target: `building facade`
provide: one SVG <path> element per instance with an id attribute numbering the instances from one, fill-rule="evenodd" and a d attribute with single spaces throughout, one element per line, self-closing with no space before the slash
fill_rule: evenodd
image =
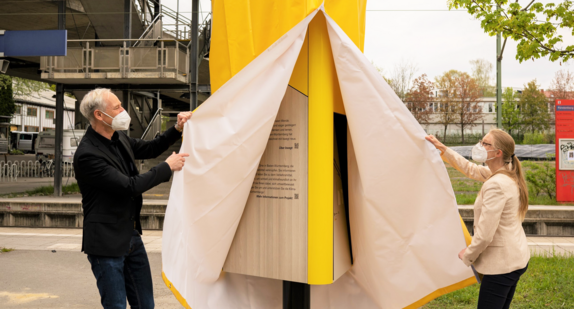
<path id="1" fill-rule="evenodd" d="M 10 131 L 42 132 L 43 131 L 55 130 L 56 118 L 55 120 L 56 111 L 55 92 L 50 90 L 45 90 L 40 92 L 24 96 L 14 96 L 16 110 L 10 123 Z M 75 122 L 75 99 L 64 95 L 64 129 L 73 129 Z"/>
<path id="2" fill-rule="evenodd" d="M 465 125 L 464 134 L 487 134 L 491 128 L 497 128 L 495 107 L 496 105 L 496 97 L 484 97 L 479 100 L 478 104 L 479 108 L 483 115 L 483 119 L 478 121 L 471 125 Z M 421 124 L 427 133 L 440 136 L 444 135 L 445 128 L 444 124 L 440 122 L 440 118 L 438 113 L 440 101 L 439 100 L 429 103 L 429 108 L 432 112 L 429 124 Z M 461 131 L 460 126 L 455 123 L 452 123 L 448 125 L 446 132 L 447 135 L 461 135 Z M 550 98 L 548 100 L 548 113 L 551 114 L 551 119 L 554 119 L 554 99 Z M 549 123 L 550 127 L 548 131 L 553 132 L 554 130 L 554 122 Z"/>

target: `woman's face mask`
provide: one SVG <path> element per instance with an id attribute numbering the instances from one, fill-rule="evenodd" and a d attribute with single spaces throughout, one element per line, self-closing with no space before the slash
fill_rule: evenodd
<path id="1" fill-rule="evenodd" d="M 488 152 L 497 151 L 495 150 L 486 150 L 480 141 L 473 147 L 472 152 L 472 159 L 477 162 L 482 163 L 486 162 L 486 161 L 494 159 L 494 157 L 489 159 L 487 159 L 488 155 Z"/>

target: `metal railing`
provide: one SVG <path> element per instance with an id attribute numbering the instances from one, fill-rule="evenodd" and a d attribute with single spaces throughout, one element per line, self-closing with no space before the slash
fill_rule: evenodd
<path id="1" fill-rule="evenodd" d="M 0 181 L 5 181 L 10 182 L 17 181 L 18 177 L 23 178 L 33 178 L 54 177 L 55 165 L 52 160 L 34 161 L 13 161 L 10 160 L 6 161 L 0 161 Z M 62 162 L 62 174 L 64 178 L 69 177 L 75 177 L 75 175 L 72 162 L 66 162 Z"/>
<path id="2" fill-rule="evenodd" d="M 147 141 L 152 140 L 156 137 L 161 133 L 162 117 L 162 110 L 164 109 L 159 108 L 150 121 L 148 126 L 142 135 L 141 140 L 145 140 Z"/>
<path id="3" fill-rule="evenodd" d="M 67 56 L 42 56 L 40 62 L 40 69 L 49 74 L 49 78 L 53 78 L 53 73 L 84 73 L 86 78 L 90 78 L 91 73 L 112 72 L 121 73 L 121 78 L 127 78 L 130 72 L 159 72 L 159 78 L 165 77 L 163 73 L 174 72 L 187 77 L 189 70 L 189 48 L 177 40 L 161 40 L 158 46 L 146 46 L 128 47 L 127 42 L 134 41 L 158 41 L 154 39 L 111 40 L 101 39 L 91 39 L 89 40 L 68 40 L 68 42 L 84 42 L 83 47 L 68 47 Z M 94 42 L 110 42 L 108 41 L 123 42 L 123 46 L 97 47 L 89 45 Z M 172 42 L 174 45 L 166 46 L 166 42 Z"/>
<path id="4" fill-rule="evenodd" d="M 152 140 L 158 136 L 161 132 L 162 126 L 162 110 L 164 109 L 159 108 L 150 121 L 148 126 L 144 132 L 141 137 L 141 140 L 148 141 Z M 145 160 L 141 160 L 139 166 L 139 170 L 140 172 L 144 170 L 145 166 Z"/>
<path id="5" fill-rule="evenodd" d="M 167 6 L 161 5 L 155 0 L 135 0 L 136 7 L 144 28 L 148 28 L 156 23 L 153 17 L 155 13 L 153 9 L 156 5 L 160 8 L 157 17 L 159 16 L 162 21 L 162 32 L 174 38 L 180 40 L 191 40 L 191 26 L 192 22 L 190 18 L 179 12 L 179 10 L 174 10 Z M 210 23 L 211 13 L 204 16 L 202 21 L 199 22 L 198 34 L 202 32 L 206 23 Z"/>
<path id="6" fill-rule="evenodd" d="M 140 45 L 147 46 L 153 46 L 155 41 L 148 41 L 146 40 L 153 39 L 157 40 L 162 38 L 162 33 L 163 29 L 162 24 L 161 15 L 158 15 L 146 29 L 140 37 L 140 39 L 133 44 L 132 47 L 136 47 Z M 145 40 L 147 41 L 140 41 Z"/>

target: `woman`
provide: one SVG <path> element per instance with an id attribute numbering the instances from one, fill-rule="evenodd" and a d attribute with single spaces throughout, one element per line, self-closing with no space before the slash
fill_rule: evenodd
<path id="1" fill-rule="evenodd" d="M 433 136 L 429 135 L 425 138 L 441 151 L 442 159 L 471 179 L 484 182 L 474 204 L 474 234 L 471 244 L 460 252 L 458 256 L 467 266 L 473 265 L 478 273 L 484 274 L 479 293 L 478 309 L 487 309 L 509 308 L 520 276 L 526 271 L 530 256 L 526 236 L 521 224 L 528 209 L 528 192 L 520 162 L 514 153 L 515 143 L 511 136 L 502 130 L 493 129 L 472 150 L 473 161 L 485 162 L 488 167 L 480 166 L 470 162 L 444 145 Z"/>

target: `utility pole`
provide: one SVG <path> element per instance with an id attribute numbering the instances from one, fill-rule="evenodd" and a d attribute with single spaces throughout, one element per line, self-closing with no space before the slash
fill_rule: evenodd
<path id="1" fill-rule="evenodd" d="M 62 167 L 63 137 L 64 115 L 64 85 L 59 82 L 56 86 L 56 102 L 55 137 L 54 176 L 54 196 L 58 197 L 62 196 Z M 62 0 L 63 1 L 58 2 L 58 30 L 66 30 L 66 22 L 65 18 L 66 14 L 66 2 Z M 43 115 L 39 115 L 41 119 Z"/>
<path id="2" fill-rule="evenodd" d="M 191 111 L 195 110 L 198 106 L 197 93 L 198 95 L 198 34 L 199 4 L 199 0 L 192 0 L 192 20 L 191 27 L 190 50 L 190 59 L 189 63 L 190 65 L 189 69 L 190 95 L 190 109 Z"/>
<path id="3" fill-rule="evenodd" d="M 497 127 L 502 130 L 502 107 L 501 96 L 502 92 L 501 79 L 501 63 L 502 59 L 501 48 L 501 32 L 498 32 L 497 35 L 497 84 L 496 97 L 497 103 L 496 101 L 497 111 Z M 496 7 L 500 10 L 500 5 Z"/>

